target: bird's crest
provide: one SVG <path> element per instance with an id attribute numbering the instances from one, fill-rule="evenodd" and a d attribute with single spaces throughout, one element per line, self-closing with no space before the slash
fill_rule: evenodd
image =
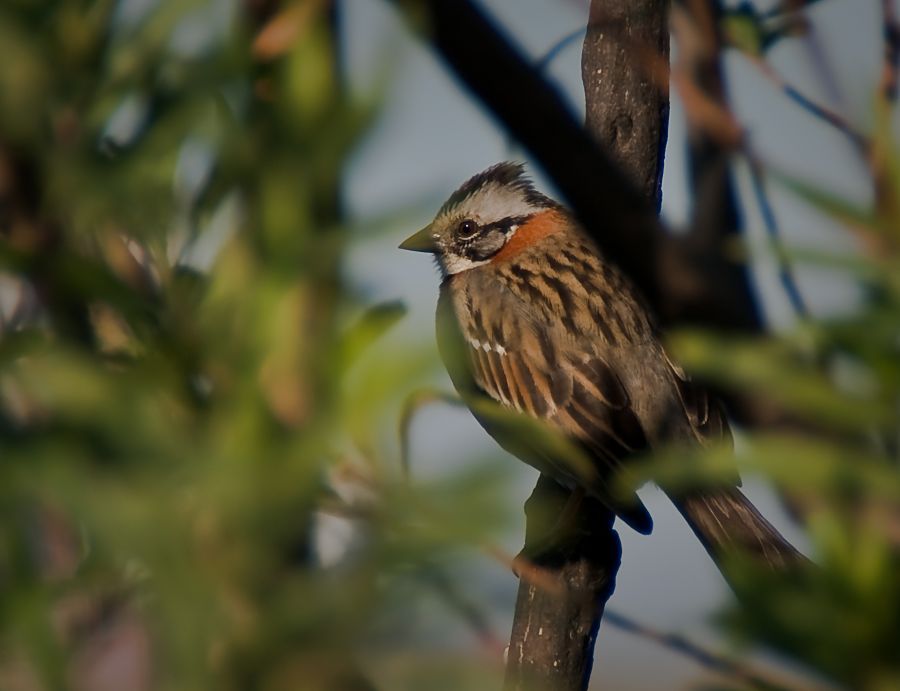
<path id="1" fill-rule="evenodd" d="M 451 211 L 466 200 L 471 198 L 479 192 L 493 187 L 497 189 L 510 190 L 518 192 L 526 203 L 535 207 L 544 208 L 549 208 L 558 206 L 556 202 L 536 190 L 522 163 L 505 161 L 497 164 L 473 176 L 459 187 L 442 206 L 438 215 L 444 214 Z"/>

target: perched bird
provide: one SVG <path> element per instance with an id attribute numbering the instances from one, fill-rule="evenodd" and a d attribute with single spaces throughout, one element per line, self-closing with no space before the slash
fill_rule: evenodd
<path id="1" fill-rule="evenodd" d="M 502 447 L 565 486 L 601 500 L 635 530 L 647 534 L 653 528 L 650 516 L 636 495 L 624 499 L 610 490 L 610 479 L 635 453 L 673 441 L 704 445 L 732 438 L 723 410 L 667 356 L 650 312 L 627 277 L 611 264 L 563 206 L 536 190 L 520 165 L 506 161 L 468 179 L 441 207 L 432 223 L 399 245 L 403 249 L 433 253 L 443 277 L 437 309 L 437 334 L 440 353 L 456 389 L 483 426 Z M 715 556 L 729 548 L 751 553 L 775 567 L 801 558 L 794 548 L 769 524 L 737 488 L 739 481 L 736 472 L 733 485 L 670 496 L 708 551 Z M 580 464 L 540 434 L 526 433 L 512 421 L 523 416 L 538 420 L 579 452 Z"/>

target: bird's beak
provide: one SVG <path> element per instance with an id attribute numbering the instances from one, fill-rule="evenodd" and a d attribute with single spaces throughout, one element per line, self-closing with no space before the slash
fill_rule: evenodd
<path id="1" fill-rule="evenodd" d="M 439 250 L 432 232 L 431 225 L 428 225 L 408 238 L 399 245 L 400 249 L 420 252 L 435 253 Z"/>

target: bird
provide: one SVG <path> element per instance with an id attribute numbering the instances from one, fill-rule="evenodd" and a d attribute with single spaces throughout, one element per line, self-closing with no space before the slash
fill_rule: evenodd
<path id="1" fill-rule="evenodd" d="M 569 210 L 536 188 L 521 163 L 501 162 L 473 176 L 452 193 L 429 224 L 400 244 L 400 249 L 431 253 L 442 276 L 436 313 L 437 347 L 455 389 L 485 430 L 505 449 L 571 491 L 599 500 L 638 533 L 650 534 L 654 522 L 635 492 L 623 497 L 614 481 L 635 456 L 671 444 L 697 445 L 732 444 L 731 429 L 721 404 L 704 388 L 691 380 L 666 351 L 656 319 L 632 281 L 606 257 Z M 741 492 L 736 469 L 733 478 L 719 486 L 667 493 L 712 558 L 737 550 L 778 569 L 804 559 Z"/>

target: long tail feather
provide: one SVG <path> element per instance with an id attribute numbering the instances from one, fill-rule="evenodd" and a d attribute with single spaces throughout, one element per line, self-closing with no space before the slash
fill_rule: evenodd
<path id="1" fill-rule="evenodd" d="M 747 498 L 736 488 L 693 493 L 686 496 L 672 497 L 673 502 L 717 564 L 725 553 L 738 553 L 753 557 L 775 569 L 790 567 L 807 561 L 759 512 Z"/>

